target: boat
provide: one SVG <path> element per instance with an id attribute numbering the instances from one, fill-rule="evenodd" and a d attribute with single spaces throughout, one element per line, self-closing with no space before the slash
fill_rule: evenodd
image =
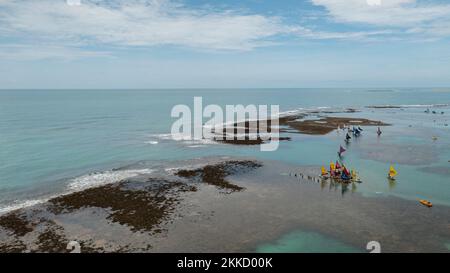
<path id="1" fill-rule="evenodd" d="M 345 166 L 342 166 L 342 169 L 341 176 L 340 178 L 344 181 L 342 182 L 347 182 L 351 181 L 351 175 L 350 173 Z"/>
<path id="2" fill-rule="evenodd" d="M 334 176 L 335 174 L 335 170 L 336 170 L 334 162 L 331 162 L 330 165 L 330 176 Z"/>
<path id="3" fill-rule="evenodd" d="M 430 201 L 426 200 L 419 200 L 419 202 L 423 205 L 427 206 L 428 207 L 432 207 L 432 203 Z"/>
<path id="4" fill-rule="evenodd" d="M 329 176 L 328 172 L 327 172 L 325 167 L 323 165 L 321 168 L 321 178 L 326 178 L 324 179 L 328 178 L 328 174 Z"/>
<path id="5" fill-rule="evenodd" d="M 351 179 L 351 177 L 344 172 L 342 172 L 341 175 L 341 177 L 340 177 L 343 182 L 349 182 Z"/>
<path id="6" fill-rule="evenodd" d="M 362 129 L 356 128 L 354 125 L 352 129 L 353 134 L 355 137 L 359 137 L 361 135 Z"/>
<path id="7" fill-rule="evenodd" d="M 340 145 L 340 150 L 337 152 L 339 157 L 341 158 L 343 154 L 346 150 L 346 149 L 341 146 Z"/>
<path id="8" fill-rule="evenodd" d="M 347 131 L 347 133 L 345 139 L 346 142 L 348 143 L 350 141 L 351 137 Z"/>
<path id="9" fill-rule="evenodd" d="M 351 173 L 351 181 L 353 182 L 360 183 L 362 182 L 358 174 L 355 170 L 352 170 Z"/>
<path id="10" fill-rule="evenodd" d="M 382 133 L 381 129 L 380 128 L 379 126 L 377 130 L 377 134 L 379 137 Z"/>
<path id="11" fill-rule="evenodd" d="M 397 175 L 398 174 L 394 167 L 391 165 L 389 169 L 388 178 L 388 179 L 393 180 L 395 180 L 395 178 Z"/>

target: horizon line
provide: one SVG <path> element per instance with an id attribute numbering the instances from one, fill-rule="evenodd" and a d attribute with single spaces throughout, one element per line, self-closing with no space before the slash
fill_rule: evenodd
<path id="1" fill-rule="evenodd" d="M 0 91 L 29 91 L 33 90 L 40 91 L 47 91 L 78 90 L 83 91 L 106 90 L 112 90 L 117 91 L 124 90 L 143 90 L 141 91 L 150 90 L 237 90 L 242 89 L 246 90 L 267 89 L 370 89 L 376 90 L 399 89 L 404 89 L 425 88 L 430 89 L 432 88 L 437 89 L 441 89 L 450 88 L 450 86 L 419 86 L 381 87 L 359 86 L 361 87 L 163 87 L 159 88 L 155 87 L 147 88 L 129 88 L 125 87 L 117 88 L 0 88 Z"/>

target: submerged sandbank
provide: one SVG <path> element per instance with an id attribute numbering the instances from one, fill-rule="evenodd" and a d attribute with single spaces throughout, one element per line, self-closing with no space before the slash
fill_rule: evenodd
<path id="1" fill-rule="evenodd" d="M 149 235 L 162 232 L 159 226 L 162 222 L 167 221 L 180 200 L 182 194 L 186 192 L 196 192 L 199 183 L 204 183 L 215 186 L 219 189 L 229 193 L 243 190 L 244 188 L 227 181 L 226 176 L 255 169 L 262 166 L 255 161 L 243 160 L 241 161 L 227 161 L 212 165 L 207 165 L 199 169 L 188 170 L 182 169 L 177 171 L 175 176 L 187 178 L 188 181 L 169 180 L 154 178 L 143 178 L 137 181 L 125 180 L 116 183 L 90 188 L 52 198 L 42 205 L 14 211 L 0 217 L 0 243 L 0 252 L 67 252 L 66 247 L 69 240 L 63 227 L 54 220 L 59 216 L 76 213 L 91 208 L 99 209 L 106 213 L 105 219 L 111 224 L 116 224 L 126 227 L 132 232 L 145 232 Z M 85 251 L 94 252 L 103 252 L 108 250 L 97 246 L 90 240 L 80 242 Z M 123 251 L 122 246 L 112 251 Z M 97 230 L 92 233 L 101 232 L 101 230 Z M 29 239 L 31 233 L 33 239 Z"/>
<path id="2" fill-rule="evenodd" d="M 321 234 L 354 249 L 365 251 L 366 243 L 373 240 L 381 242 L 383 252 L 449 252 L 444 243 L 450 239 L 449 221 L 450 208 L 437 205 L 430 209 L 416 202 L 393 197 L 364 197 L 357 192 L 358 184 L 345 185 L 318 179 L 319 167 L 300 167 L 272 161 L 257 161 L 249 159 L 230 158 L 213 161 L 208 158 L 189 167 L 167 168 L 167 173 L 155 173 L 54 198 L 47 203 L 16 211 L 0 217 L 0 252 L 66 252 L 65 247 L 70 240 L 78 240 L 84 252 L 256 252 L 261 245 L 266 245 L 276 241 L 295 230 L 305 230 Z"/>
<path id="3" fill-rule="evenodd" d="M 346 117 L 324 116 L 322 114 L 336 114 L 336 111 L 319 111 L 317 112 L 311 111 L 307 113 L 293 114 L 280 117 L 276 126 L 279 127 L 279 132 L 283 134 L 290 133 L 297 133 L 311 135 L 325 135 L 337 129 L 352 126 L 389 126 L 390 124 L 380 121 L 354 117 Z M 222 127 L 212 129 L 213 137 L 211 138 L 215 141 L 227 144 L 242 145 L 259 145 L 267 142 L 276 140 L 281 141 L 290 141 L 291 137 L 285 136 L 275 137 L 270 135 L 274 130 L 274 121 L 270 119 L 268 120 L 260 120 L 236 122 L 230 125 L 226 125 Z M 354 113 L 358 110 L 352 109 L 347 109 L 342 113 Z M 269 137 L 261 137 L 262 134 L 269 134 Z"/>
<path id="4" fill-rule="evenodd" d="M 371 120 L 363 118 L 343 117 L 323 117 L 313 120 L 283 120 L 280 124 L 288 126 L 293 129 L 297 130 L 299 133 L 313 135 L 324 135 L 329 133 L 338 128 L 343 128 L 347 126 L 386 126 L 391 125 L 380 121 Z"/>

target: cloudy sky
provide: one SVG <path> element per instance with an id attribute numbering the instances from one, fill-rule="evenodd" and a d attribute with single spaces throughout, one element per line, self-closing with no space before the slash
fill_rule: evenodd
<path id="1" fill-rule="evenodd" d="M 0 88 L 122 88 L 295 87 L 381 87 L 450 86 L 450 1 L 438 0 L 213 0 L 81 0 L 79 6 L 76 0 L 0 0 Z"/>

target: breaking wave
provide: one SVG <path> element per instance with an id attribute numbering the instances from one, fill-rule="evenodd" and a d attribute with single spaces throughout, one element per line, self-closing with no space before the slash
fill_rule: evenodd
<path id="1" fill-rule="evenodd" d="M 69 183 L 68 188 L 73 191 L 73 190 L 77 191 L 86 189 L 87 188 L 95 187 L 118 182 L 123 180 L 145 174 L 150 174 L 154 171 L 151 169 L 142 169 L 140 170 L 118 170 L 102 172 L 98 173 L 94 173 L 82 176 L 75 178 Z"/>
<path id="2" fill-rule="evenodd" d="M 151 174 L 154 170 L 146 168 L 148 169 L 119 170 L 115 170 L 100 172 L 98 172 L 80 176 L 69 180 L 69 184 L 68 184 L 65 192 L 58 194 L 47 196 L 41 198 L 25 200 L 17 200 L 11 203 L 1 206 L 0 204 L 0 215 L 16 210 L 37 205 L 44 203 L 53 198 L 75 192 L 81 191 L 86 189 L 119 182 L 123 180 L 138 176 L 140 175 Z"/>
<path id="3" fill-rule="evenodd" d="M 374 105 L 366 106 L 366 108 L 434 108 L 447 107 L 450 105 L 448 104 L 406 104 L 394 105 L 389 104 L 385 105 Z"/>
<path id="4" fill-rule="evenodd" d="M 37 205 L 45 202 L 52 198 L 53 197 L 46 197 L 48 198 L 36 199 L 21 201 L 17 201 L 7 205 L 1 206 L 0 207 L 0 215 L 16 210 L 20 209 Z"/>

